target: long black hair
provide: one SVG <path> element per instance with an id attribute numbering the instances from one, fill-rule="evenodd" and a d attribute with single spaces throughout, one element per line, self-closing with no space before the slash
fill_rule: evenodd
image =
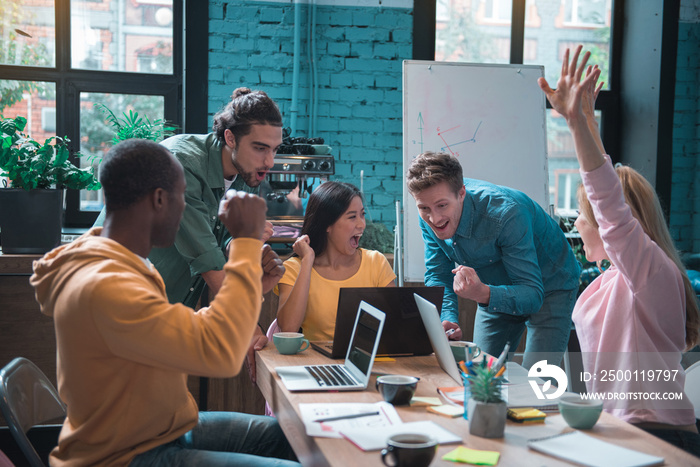
<path id="1" fill-rule="evenodd" d="M 327 229 L 339 219 L 347 210 L 354 198 L 359 196 L 362 201 L 362 195 L 357 187 L 349 183 L 329 181 L 322 184 L 310 195 L 307 205 L 301 235 L 308 234 L 310 241 L 310 245 L 317 256 L 322 254 L 327 246 Z"/>

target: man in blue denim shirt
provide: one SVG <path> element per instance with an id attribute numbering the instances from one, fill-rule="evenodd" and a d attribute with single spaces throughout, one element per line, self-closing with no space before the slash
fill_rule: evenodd
<path id="1" fill-rule="evenodd" d="M 457 295 L 479 303 L 475 321 L 474 341 L 483 351 L 498 356 L 508 341 L 516 348 L 527 325 L 528 332 L 523 365 L 527 368 L 541 359 L 547 359 L 550 363 L 559 364 L 568 342 L 571 326 L 571 314 L 575 303 L 579 282 L 580 267 L 561 230 L 552 218 L 535 202 L 522 192 L 482 181 L 463 178 L 462 168 L 458 160 L 449 154 L 426 152 L 413 160 L 407 172 L 408 190 L 416 200 L 425 247 L 426 274 L 424 283 L 428 286 L 445 286 L 445 293 L 441 317 L 445 329 L 454 341 L 463 337 L 458 325 Z"/>

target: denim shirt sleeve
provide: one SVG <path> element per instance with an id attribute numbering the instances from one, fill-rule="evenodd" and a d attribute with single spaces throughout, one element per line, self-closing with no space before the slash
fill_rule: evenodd
<path id="1" fill-rule="evenodd" d="M 490 285 L 490 299 L 488 307 L 489 311 L 515 315 L 527 315 L 537 312 L 542 306 L 544 299 L 544 288 L 541 270 L 539 265 L 531 221 L 527 212 L 516 207 L 504 214 L 503 225 L 497 239 L 497 246 L 502 250 L 502 262 L 512 285 Z"/>
<path id="2" fill-rule="evenodd" d="M 457 297 L 453 290 L 453 280 L 454 276 L 453 271 L 455 264 L 446 254 L 439 245 L 434 236 L 431 228 L 420 218 L 420 224 L 425 247 L 425 256 L 426 270 L 424 282 L 426 286 L 444 286 L 444 295 L 441 316 L 442 321 L 458 322 L 458 304 Z"/>

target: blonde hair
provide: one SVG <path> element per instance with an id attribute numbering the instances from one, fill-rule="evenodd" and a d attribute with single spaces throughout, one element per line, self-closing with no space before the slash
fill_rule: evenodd
<path id="1" fill-rule="evenodd" d="M 640 173 L 630 167 L 622 166 L 617 166 L 615 170 L 620 180 L 625 200 L 631 210 L 633 216 L 638 220 L 644 231 L 666 254 L 677 265 L 683 280 L 686 298 L 686 333 L 685 342 L 687 351 L 698 343 L 700 323 L 700 313 L 695 293 L 691 285 L 684 266 L 676 249 L 665 220 L 658 197 L 653 187 Z M 580 210 L 591 224 L 598 228 L 592 208 L 582 184 L 578 189 L 578 195 Z"/>

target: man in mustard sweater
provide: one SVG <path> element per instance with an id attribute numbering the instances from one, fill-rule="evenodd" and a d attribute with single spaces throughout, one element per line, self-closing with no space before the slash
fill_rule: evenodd
<path id="1" fill-rule="evenodd" d="M 299 465 L 285 460 L 295 457 L 275 418 L 227 412 L 200 412 L 186 385 L 187 374 L 211 377 L 232 377 L 240 371 L 260 313 L 262 295 L 261 238 L 265 228 L 265 201 L 254 195 L 229 191 L 219 208 L 219 217 L 233 237 L 223 285 L 210 306 L 197 312 L 179 303 L 169 304 L 160 274 L 147 259 L 151 248 L 172 245 L 185 205 L 185 181 L 182 166 L 163 145 L 135 139 L 115 145 L 104 158 L 99 171 L 106 201 L 107 216 L 103 228 L 96 227 L 72 243 L 55 249 L 34 264 L 34 274 L 31 279 L 42 312 L 54 318 L 57 339 L 58 389 L 68 411 L 58 442 L 50 457 L 51 466 L 114 465 L 148 466 Z"/>

